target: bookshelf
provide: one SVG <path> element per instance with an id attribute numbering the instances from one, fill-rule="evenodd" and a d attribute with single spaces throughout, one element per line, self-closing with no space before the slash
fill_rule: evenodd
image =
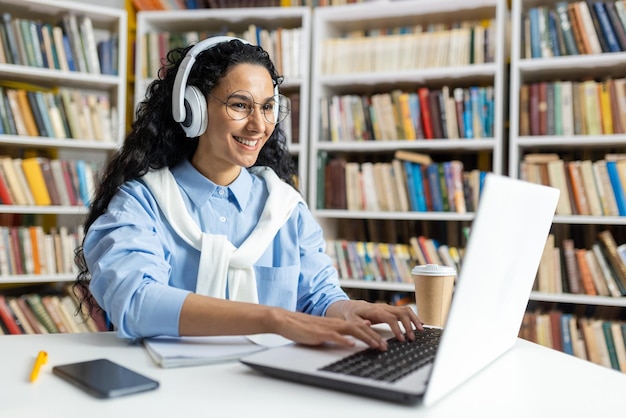
<path id="1" fill-rule="evenodd" d="M 559 264 L 553 260 L 543 260 L 529 306 L 529 314 L 536 308 L 578 314 L 577 330 L 584 335 L 585 317 L 594 317 L 609 323 L 623 321 L 626 304 L 625 292 L 618 290 L 607 295 L 601 288 L 605 275 L 601 273 L 594 283 L 595 292 L 584 287 L 580 274 L 584 270 L 579 259 L 567 266 L 565 240 L 571 240 L 575 250 L 591 251 L 602 231 L 609 230 L 618 244 L 626 242 L 626 214 L 611 208 L 606 197 L 625 190 L 625 184 L 603 183 L 599 174 L 605 162 L 612 159 L 611 154 L 623 153 L 626 142 L 626 108 L 620 113 L 619 100 L 611 102 L 611 96 L 618 97 L 619 86 L 626 83 L 623 63 L 626 58 L 626 44 L 620 45 L 614 36 L 612 51 L 609 40 L 601 25 L 596 27 L 591 20 L 579 30 L 576 18 L 586 15 L 592 16 L 608 12 L 619 2 L 618 8 L 626 6 L 620 1 L 599 1 L 600 9 L 595 9 L 594 2 L 513 0 L 511 12 L 512 16 L 510 82 L 510 117 L 509 172 L 511 176 L 560 187 L 562 198 L 554 218 L 552 230 L 554 241 L 548 243 L 546 252 L 559 253 Z M 621 98 L 626 94 L 622 87 Z"/>
<path id="2" fill-rule="evenodd" d="M 0 61 L 0 83 L 4 105 L 0 148 L 2 156 L 13 162 L 38 157 L 62 168 L 62 175 L 72 176 L 72 171 L 87 170 L 76 178 L 77 183 L 43 184 L 27 182 L 26 187 L 9 188 L 13 198 L 0 204 L 0 213 L 3 237 L 0 284 L 5 288 L 32 284 L 74 282 L 76 273 L 73 263 L 73 250 L 80 239 L 82 220 L 87 212 L 90 191 L 94 186 L 100 164 L 121 145 L 125 131 L 126 56 L 127 14 L 122 10 L 69 1 L 19 0 L 0 0 L 2 15 L 2 57 Z M 10 91 L 36 98 L 17 110 L 26 121 L 31 112 L 35 123 L 25 131 L 7 125 L 7 120 L 17 123 L 20 118 L 10 107 Z M 24 232 L 19 233 L 19 246 L 12 248 L 6 240 L 8 228 L 40 226 L 45 237 L 31 241 Z M 79 61 L 78 49 L 59 51 L 54 41 L 57 33 L 67 36 L 67 43 L 80 41 L 83 65 Z M 16 194 L 26 192 L 39 197 L 25 202 L 14 199 Z M 64 17 L 76 18 L 76 30 L 64 25 Z M 49 244 L 48 238 L 53 239 L 53 235 L 61 235 L 57 244 Z M 8 263 L 13 257 L 15 264 L 22 260 L 22 269 Z M 74 70 L 66 58 L 71 50 Z M 52 199 L 40 200 L 42 191 Z M 30 28 L 32 32 L 25 31 L 15 32 L 21 28 Z M 64 198 L 57 200 L 53 189 Z M 22 164 L 13 164 L 16 169 L 23 168 Z M 57 177 L 47 174 L 43 180 Z"/>
<path id="3" fill-rule="evenodd" d="M 158 47 L 159 37 L 169 45 L 187 45 L 212 35 L 223 34 L 228 31 L 230 35 L 243 38 L 254 44 L 260 44 L 268 50 L 284 79 L 280 92 L 292 100 L 292 115 L 283 125 L 288 138 L 288 148 L 298 164 L 299 184 L 302 193 L 306 196 L 307 174 L 306 166 L 308 149 L 308 119 L 307 107 L 309 92 L 310 23 L 311 11 L 309 7 L 263 7 L 261 8 L 232 8 L 161 11 L 143 11 L 137 13 L 137 51 L 144 52 L 136 54 L 135 71 L 135 106 L 145 95 L 146 88 L 156 75 L 162 54 L 152 54 Z"/>
<path id="4" fill-rule="evenodd" d="M 505 96 L 506 31 L 508 12 L 505 2 L 486 0 L 460 2 L 423 0 L 418 2 L 403 2 L 402 7 L 395 8 L 383 3 L 359 4 L 316 9 L 313 17 L 311 93 L 311 138 L 309 156 L 309 205 L 325 229 L 331 255 L 336 258 L 333 241 L 390 243 L 411 251 L 410 238 L 420 236 L 435 239 L 438 243 L 462 248 L 465 243 L 463 232 L 473 219 L 473 211 L 464 209 L 457 203 L 454 210 L 414 210 L 406 196 L 404 204 L 367 204 L 368 191 L 375 189 L 365 179 L 365 166 L 391 163 L 399 150 L 428 156 L 436 165 L 453 160 L 461 161 L 463 170 L 503 173 Z M 463 125 L 443 125 L 433 134 L 427 136 L 423 109 L 420 117 L 409 117 L 414 129 L 396 127 L 408 119 L 391 116 L 390 122 L 378 124 L 380 128 L 397 128 L 386 135 L 374 128 L 377 111 L 374 104 L 375 97 L 393 92 L 416 93 L 422 88 L 444 93 L 434 97 L 447 97 L 441 113 L 453 115 L 456 123 L 456 109 L 449 108 L 456 89 L 465 100 L 473 90 L 480 91 L 482 104 L 493 113 L 474 112 L 481 124 L 471 135 L 459 128 Z M 410 293 L 415 287 L 393 274 L 386 280 L 365 280 L 361 274 L 343 275 L 340 270 L 340 281 L 347 290 L 364 290 L 402 292 Z M 364 184 L 355 201 L 349 194 L 351 181 L 346 171 L 324 168 L 334 159 L 343 160 Z M 346 201 L 342 206 L 327 190 L 336 189 L 338 184 L 346 184 L 346 191 L 338 192 Z M 403 173 L 397 190 L 411 190 Z M 422 137 L 417 134 L 417 119 L 422 122 Z M 469 126 L 475 126 L 468 103 Z M 364 130 L 359 123 L 346 124 L 346 120 L 362 120 Z M 348 110 L 355 113 L 344 120 L 341 115 Z M 379 203 L 383 192 L 378 187 L 376 199 Z M 406 173 L 406 168 L 396 166 L 395 172 Z"/>

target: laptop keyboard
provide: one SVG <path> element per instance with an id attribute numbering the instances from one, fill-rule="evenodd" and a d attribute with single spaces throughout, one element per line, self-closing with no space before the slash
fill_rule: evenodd
<path id="1" fill-rule="evenodd" d="M 415 331 L 416 340 L 401 342 L 394 337 L 387 340 L 388 350 L 383 352 L 376 349 L 368 348 L 348 356 L 322 368 L 319 370 L 345 374 L 353 376 L 364 377 L 382 381 L 393 382 L 422 367 L 433 362 L 442 331 L 441 329 L 427 328 L 423 331 Z"/>

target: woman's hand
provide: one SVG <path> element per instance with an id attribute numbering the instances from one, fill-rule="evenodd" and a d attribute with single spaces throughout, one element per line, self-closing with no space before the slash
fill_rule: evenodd
<path id="1" fill-rule="evenodd" d="M 413 332 L 408 332 L 414 328 L 418 330 L 423 330 L 423 323 L 412 309 L 406 306 L 394 306 L 383 303 L 372 303 L 360 300 L 337 301 L 328 308 L 326 315 L 330 317 L 343 318 L 350 322 L 359 322 L 366 321 L 372 324 L 387 323 L 398 340 L 404 341 L 405 337 L 403 331 L 399 325 L 400 322 L 407 332 L 408 337 L 412 340 L 415 338 Z"/>
<path id="2" fill-rule="evenodd" d="M 351 336 L 362 341 L 372 348 L 387 350 L 387 344 L 385 339 L 371 327 L 371 322 L 365 319 L 354 318 L 349 321 L 343 318 L 322 317 L 295 312 L 280 310 L 272 311 L 280 316 L 273 321 L 277 326 L 274 332 L 299 343 L 310 345 L 317 345 L 325 343 L 333 343 L 347 347 L 354 346 L 355 341 L 347 336 Z"/>

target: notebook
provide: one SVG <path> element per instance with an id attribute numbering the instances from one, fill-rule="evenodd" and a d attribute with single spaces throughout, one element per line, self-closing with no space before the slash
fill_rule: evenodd
<path id="1" fill-rule="evenodd" d="M 319 370 L 323 367 L 366 347 L 361 342 L 349 349 L 331 345 L 311 346 L 292 344 L 245 356 L 239 360 L 244 364 L 270 376 L 401 403 L 415 403 L 421 400 L 423 405 L 431 405 L 449 393 L 511 348 L 515 343 L 555 211 L 559 193 L 557 189 L 490 173 L 486 176 L 477 212 L 472 224 L 461 271 L 458 276 L 446 325 L 442 332 L 433 362 L 393 382 L 388 382 Z"/>

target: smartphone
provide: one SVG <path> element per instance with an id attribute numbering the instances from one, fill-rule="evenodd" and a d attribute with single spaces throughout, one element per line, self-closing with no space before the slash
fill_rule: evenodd
<path id="1" fill-rule="evenodd" d="M 53 367 L 53 373 L 98 398 L 111 398 L 157 389 L 159 386 L 159 382 L 140 374 L 121 365 L 106 359 L 96 359 L 96 360 L 60 365 Z"/>

